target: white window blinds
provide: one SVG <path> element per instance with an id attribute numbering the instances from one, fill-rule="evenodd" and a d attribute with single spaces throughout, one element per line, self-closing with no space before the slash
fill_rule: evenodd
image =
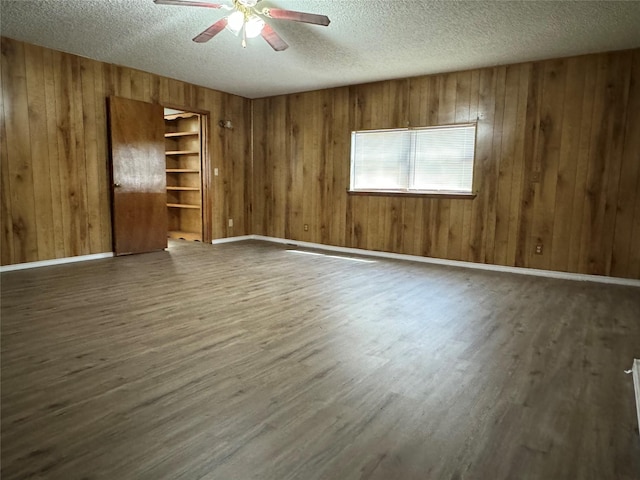
<path id="1" fill-rule="evenodd" d="M 410 137 L 406 135 L 406 131 L 391 130 L 393 131 L 376 131 L 355 133 L 352 143 L 352 157 L 353 169 L 355 174 L 353 188 L 358 189 L 401 189 L 406 187 L 409 171 L 406 159 L 410 154 Z"/>
<path id="2" fill-rule="evenodd" d="M 471 193 L 475 144 L 475 125 L 454 125 L 419 129 L 402 129 L 352 132 L 351 172 L 351 191 L 385 191 L 443 193 Z"/>

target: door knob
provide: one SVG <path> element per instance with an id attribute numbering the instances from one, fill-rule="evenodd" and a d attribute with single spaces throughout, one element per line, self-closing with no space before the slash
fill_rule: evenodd
<path id="1" fill-rule="evenodd" d="M 116 188 L 120 188 L 121 186 L 121 184 L 119 183 L 114 183 L 113 187 Z"/>

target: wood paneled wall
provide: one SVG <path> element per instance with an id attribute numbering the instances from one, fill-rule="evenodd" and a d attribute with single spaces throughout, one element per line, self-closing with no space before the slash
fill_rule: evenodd
<path id="1" fill-rule="evenodd" d="M 210 112 L 210 168 L 218 168 L 221 176 L 213 177 L 212 238 L 254 233 L 320 243 L 486 263 L 635 278 L 640 277 L 640 50 L 608 53 L 397 80 L 260 99 L 254 101 L 132 69 L 107 64 L 2 38 L 2 71 L 0 77 L 0 191 L 1 261 L 2 265 L 111 251 L 110 197 L 105 98 L 111 95 Z M 445 124 L 478 120 L 478 136 L 474 183 L 478 196 L 472 200 L 347 195 L 351 130 Z M 218 120 L 233 120 L 234 130 L 218 128 Z M 535 244 L 543 244 L 543 255 L 534 254 Z M 251 170 L 251 139 L 255 145 Z"/>
<path id="2" fill-rule="evenodd" d="M 483 263 L 635 278 L 640 278 L 640 49 L 397 80 L 254 100 L 253 233 L 320 243 Z M 473 122 L 478 121 L 474 186 L 478 196 L 472 200 L 348 195 L 351 130 Z M 538 243 L 543 244 L 543 255 L 533 253 Z"/>
<path id="3" fill-rule="evenodd" d="M 210 167 L 219 169 L 219 176 L 213 176 L 212 235 L 216 238 L 250 233 L 250 172 L 251 102 L 247 99 L 128 68 L 116 66 L 8 39 L 1 38 L 2 59 L 0 81 L 0 144 L 2 189 L 0 195 L 1 261 L 3 265 L 112 251 L 111 238 L 109 167 L 107 144 L 106 99 L 110 95 L 210 112 Z M 222 129 L 216 124 L 223 119 L 233 121 L 234 130 Z M 227 228 L 228 218 L 234 218 L 234 228 Z"/>

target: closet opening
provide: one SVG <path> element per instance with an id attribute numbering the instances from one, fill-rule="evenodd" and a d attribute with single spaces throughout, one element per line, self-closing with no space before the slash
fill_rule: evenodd
<path id="1" fill-rule="evenodd" d="M 170 108 L 164 108 L 167 206 L 168 226 L 167 238 L 204 242 L 211 242 L 211 221 L 209 191 L 210 182 L 208 165 L 207 136 L 208 115 L 204 113 Z"/>

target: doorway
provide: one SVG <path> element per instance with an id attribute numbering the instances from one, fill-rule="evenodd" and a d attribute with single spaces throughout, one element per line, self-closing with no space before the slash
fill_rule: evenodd
<path id="1" fill-rule="evenodd" d="M 209 179 L 207 173 L 207 135 L 208 115 L 204 113 L 164 107 L 164 127 L 166 167 L 167 218 L 168 222 L 167 237 L 191 241 L 210 242 L 211 233 L 208 194 Z"/>

